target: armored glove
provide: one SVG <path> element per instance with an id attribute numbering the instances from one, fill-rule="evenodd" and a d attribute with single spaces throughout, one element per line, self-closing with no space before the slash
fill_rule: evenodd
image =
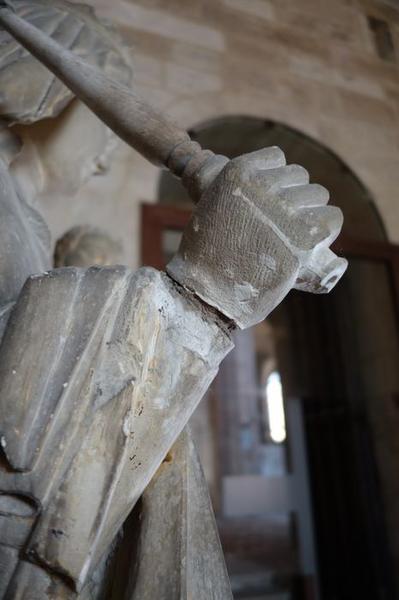
<path id="1" fill-rule="evenodd" d="M 270 147 L 229 161 L 202 196 L 184 233 L 178 252 L 167 266 L 167 271 L 173 278 L 231 319 L 242 329 L 262 321 L 282 300 L 291 288 L 320 293 L 329 292 L 347 268 L 347 261 L 336 256 L 329 248 L 341 230 L 343 218 L 340 208 L 327 205 L 329 194 L 325 188 L 317 184 L 309 184 L 309 173 L 300 165 L 286 165 L 285 155 L 278 147 Z"/>

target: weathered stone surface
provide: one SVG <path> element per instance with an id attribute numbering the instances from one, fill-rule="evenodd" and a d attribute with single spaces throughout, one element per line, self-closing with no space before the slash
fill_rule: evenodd
<path id="1" fill-rule="evenodd" d="M 192 20 L 179 17 L 176 16 L 174 11 L 170 10 L 158 10 L 154 8 L 143 6 L 143 3 L 123 2 L 118 6 L 119 10 L 116 13 L 113 11 L 115 22 L 124 26 L 126 22 L 133 21 L 136 23 L 137 29 L 141 29 L 149 34 L 157 34 L 170 39 L 190 43 L 194 43 L 202 47 L 214 49 L 221 52 L 225 47 L 224 42 L 224 36 L 222 35 L 212 27 L 209 20 L 200 25 Z M 109 4 L 108 0 L 97 0 L 96 5 L 100 10 L 109 12 Z"/>
<path id="2" fill-rule="evenodd" d="M 21 149 L 21 141 L 18 136 L 9 129 L 5 121 L 0 120 L 0 155 L 4 161 L 8 164 L 17 156 Z"/>
<path id="3" fill-rule="evenodd" d="M 147 487 L 139 502 L 139 506 L 123 525 L 113 545 L 118 548 L 116 556 L 112 544 L 78 598 L 117 598 L 158 599 L 185 598 L 190 594 L 198 600 L 215 598 L 219 600 L 231 598 L 230 585 L 205 479 L 190 433 L 186 427 Z M 115 256 L 121 249 L 104 232 L 82 225 L 71 230 L 57 242 L 55 254 L 55 266 L 83 266 L 115 264 Z M 127 554 L 125 547 L 135 546 L 135 551 Z M 60 582 L 58 593 L 66 593 Z"/>
<path id="4" fill-rule="evenodd" d="M 54 256 L 54 267 L 76 266 L 81 267 L 97 265 L 102 266 L 121 264 L 120 260 L 122 251 L 121 245 L 104 232 L 96 228 L 89 226 L 77 226 L 68 231 L 57 241 Z"/>
<path id="5" fill-rule="evenodd" d="M 135 566 L 134 575 L 125 596 L 126 600 L 162 600 L 195 598 L 197 600 L 227 600 L 232 598 L 230 587 L 216 525 L 204 475 L 189 430 L 186 429 L 172 448 L 144 493 L 141 501 L 140 514 L 140 528 L 136 545 Z"/>
<path id="6" fill-rule="evenodd" d="M 167 266 L 167 271 L 175 279 L 244 328 L 251 326 L 264 319 L 281 301 L 292 287 L 317 293 L 329 292 L 346 270 L 347 261 L 336 256 L 328 247 L 340 232 L 344 218 L 339 208 L 326 206 L 329 197 L 326 189 L 316 184 L 309 184 L 309 173 L 300 165 L 286 165 L 285 156 L 279 148 L 273 147 L 247 154 L 229 162 L 202 196 L 185 232 L 178 252 Z"/>
<path id="7" fill-rule="evenodd" d="M 133 275 L 125 268 L 88 269 L 65 268 L 29 279 L 11 316 L 1 347 L 1 370 L 0 403 L 2 444 L 7 463 L 0 473 L 0 491 L 34 498 L 43 507 L 27 549 L 29 557 L 71 581 L 76 589 L 81 589 L 143 491 L 215 375 L 219 362 L 232 347 L 230 337 L 198 303 L 182 294 L 168 277 L 150 269 L 143 269 Z M 38 585 L 43 577 L 38 571 L 20 564 L 10 584 L 12 590 L 27 569 L 36 574 Z M 32 591 L 36 576 L 25 585 Z"/>
<path id="8" fill-rule="evenodd" d="M 93 11 L 87 6 L 73 4 L 59 0 L 8 0 L 7 4 L 18 14 L 44 31 L 62 44 L 71 49 L 86 60 L 97 65 L 113 78 L 128 84 L 132 75 L 127 52 L 121 40 L 95 17 Z M 73 97 L 73 93 L 67 88 L 17 43 L 4 31 L 0 31 L 0 85 L 1 89 L 0 112 L 4 118 L 13 122 L 30 123 L 48 117 L 53 117 L 60 113 Z"/>
<path id="9" fill-rule="evenodd" d="M 9 172 L 7 164 L 0 154 L 0 233 L 2 262 L 0 272 L 0 308 L 1 314 L 8 303 L 15 301 L 27 277 L 33 273 L 43 272 L 50 266 L 49 251 L 49 232 L 39 213 L 26 202 L 18 190 L 15 181 Z"/>
<path id="10" fill-rule="evenodd" d="M 17 564 L 19 559 L 19 549 L 6 545 L 0 544 L 0 571 L 1 575 L 0 580 L 0 597 L 4 598 L 6 593 L 9 582 L 12 575 L 13 571 Z"/>

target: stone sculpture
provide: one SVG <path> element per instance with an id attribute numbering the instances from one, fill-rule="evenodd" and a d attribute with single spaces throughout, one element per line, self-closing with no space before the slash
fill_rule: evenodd
<path id="1" fill-rule="evenodd" d="M 86 5 L 66 3 L 62 0 L 15 0 L 8 3 L 25 20 L 35 25 L 86 61 L 99 67 L 109 76 L 128 86 L 131 82 L 131 73 L 127 48 L 110 28 L 94 17 L 93 10 Z M 0 87 L 1 91 L 0 112 L 7 121 L 27 124 L 46 118 L 57 116 L 74 97 L 73 93 L 27 51 L 3 30 L 0 34 Z M 30 82 L 28 90 L 24 84 L 28 77 Z"/>
<path id="2" fill-rule="evenodd" d="M 286 165 L 283 152 L 274 147 L 231 160 L 205 151 L 140 100 L 131 90 L 79 58 L 13 12 L 14 2 L 1 2 L 0 24 L 55 74 L 115 132 L 151 160 L 168 167 L 182 180 L 198 203 L 179 250 L 163 274 L 147 267 L 132 274 L 126 267 L 61 268 L 43 273 L 40 249 L 41 237 L 30 233 L 30 262 L 21 261 L 18 282 L 1 296 L 4 332 L 0 349 L 0 431 L 3 454 L 0 473 L 1 567 L 0 597 L 5 599 L 74 598 L 228 598 L 230 594 L 214 524 L 208 513 L 208 499 L 198 492 L 197 501 L 188 507 L 186 491 L 191 485 L 202 491 L 200 469 L 190 441 L 183 436 L 163 462 L 216 373 L 220 362 L 233 346 L 230 333 L 237 326 L 245 328 L 265 318 L 293 287 L 314 292 L 329 292 L 346 268 L 346 261 L 335 256 L 328 248 L 342 227 L 342 216 L 338 208 L 327 207 L 328 193 L 320 186 L 309 183 L 307 171 L 297 165 Z M 118 560 L 118 532 L 145 489 L 141 527 L 132 527 L 138 538 Z M 2 205 L 17 214 L 7 226 L 23 239 L 30 216 L 23 212 L 11 184 L 2 190 Z M 177 521 L 186 534 L 178 557 L 168 550 L 179 546 L 175 536 Z M 28 279 L 19 293 L 21 273 Z"/>
<path id="3" fill-rule="evenodd" d="M 188 427 L 187 426 L 167 455 L 140 499 L 139 505 L 125 523 L 117 544 L 88 583 L 84 594 L 95 597 L 130 598 L 141 599 L 191 597 L 201 600 L 214 597 L 226 599 L 231 597 L 230 587 L 205 479 Z M 69 231 L 56 243 L 55 262 L 56 267 L 103 265 L 115 264 L 120 247 L 103 231 L 86 226 L 79 226 Z M 127 562 L 127 572 L 122 567 Z"/>
<path id="4" fill-rule="evenodd" d="M 80 267 L 101 266 L 120 264 L 121 260 L 122 248 L 120 243 L 119 243 L 106 233 L 100 229 L 90 226 L 84 225 L 74 227 L 63 235 L 56 243 L 54 254 L 54 267 L 59 267 L 76 266 Z"/>

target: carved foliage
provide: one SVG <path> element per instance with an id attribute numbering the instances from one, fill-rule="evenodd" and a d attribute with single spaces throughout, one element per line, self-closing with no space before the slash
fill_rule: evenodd
<path id="1" fill-rule="evenodd" d="M 96 18 L 93 11 L 88 6 L 72 4 L 62 0 L 7 0 L 7 4 L 25 19 L 77 54 L 86 61 L 101 68 L 112 78 L 126 84 L 130 83 L 131 71 L 127 49 L 115 33 Z M 24 49 L 6 31 L 0 31 L 0 114 L 10 122 L 31 123 L 44 118 L 57 116 L 74 96 L 59 80 Z"/>

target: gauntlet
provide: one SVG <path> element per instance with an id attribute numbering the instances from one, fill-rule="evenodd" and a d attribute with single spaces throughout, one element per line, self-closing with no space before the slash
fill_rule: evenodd
<path id="1" fill-rule="evenodd" d="M 336 256 L 329 248 L 341 230 L 343 218 L 340 208 L 327 205 L 329 194 L 325 188 L 317 184 L 310 184 L 308 172 L 299 165 L 286 165 L 284 153 L 278 147 L 272 147 L 247 154 L 229 161 L 202 195 L 182 239 L 178 252 L 167 266 L 167 271 L 170 276 L 231 319 L 242 329 L 262 321 L 281 301 L 291 288 L 319 293 L 328 292 L 343 274 L 347 266 L 347 261 Z"/>

